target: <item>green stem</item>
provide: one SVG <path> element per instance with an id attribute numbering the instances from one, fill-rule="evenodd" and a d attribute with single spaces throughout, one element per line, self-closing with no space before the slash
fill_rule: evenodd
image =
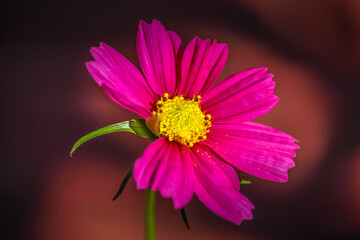
<path id="1" fill-rule="evenodd" d="M 149 189 L 147 190 L 146 202 L 146 206 L 145 227 L 145 232 L 146 240 L 154 240 L 156 239 L 155 222 L 155 200 L 156 192 Z"/>

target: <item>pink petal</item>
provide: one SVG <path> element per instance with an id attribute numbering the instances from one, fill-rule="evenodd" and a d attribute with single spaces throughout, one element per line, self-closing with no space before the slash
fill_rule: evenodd
<path id="1" fill-rule="evenodd" d="M 244 219 L 252 219 L 252 215 L 251 211 L 254 207 L 250 201 L 243 195 L 239 191 L 240 186 L 238 178 L 233 168 L 218 158 L 212 151 L 202 144 L 196 144 L 192 149 L 193 160 L 194 162 L 195 184 L 195 193 L 202 202 L 212 211 L 223 218 L 236 224 L 240 224 Z"/>
<path id="2" fill-rule="evenodd" d="M 215 124 L 210 128 L 212 132 L 208 132 L 207 139 L 204 143 L 218 154 L 229 163 L 243 171 L 258 177 L 274 181 L 285 182 L 288 180 L 287 169 L 294 167 L 295 164 L 292 158 L 296 156 L 295 149 L 300 148 L 294 143 L 295 139 L 287 134 L 273 128 L 256 123 L 248 122 L 234 125 L 221 125 Z"/>
<path id="3" fill-rule="evenodd" d="M 240 183 L 237 175 L 233 167 L 228 164 L 223 160 L 216 155 L 214 155 L 214 152 L 205 145 L 200 143 L 194 145 L 191 149 L 194 167 L 194 169 L 200 169 L 200 171 L 204 171 L 208 174 L 212 176 L 213 181 L 221 183 L 222 187 L 230 188 L 234 189 L 238 191 L 240 190 Z"/>
<path id="4" fill-rule="evenodd" d="M 203 41 L 196 36 L 187 46 L 184 52 L 182 60 L 181 81 L 179 88 L 178 93 L 191 98 L 195 95 L 196 96 L 205 92 L 212 86 L 219 76 L 225 65 L 227 59 L 228 51 L 226 44 L 218 44 L 215 40 L 210 47 L 210 40 Z"/>
<path id="5" fill-rule="evenodd" d="M 172 31 L 168 31 L 169 36 L 172 44 L 174 53 L 175 59 L 179 56 L 177 55 L 181 55 L 183 51 L 182 42 L 180 38 L 176 33 Z"/>
<path id="6" fill-rule="evenodd" d="M 266 73 L 267 68 L 255 68 L 238 73 L 222 81 L 209 90 L 202 98 L 202 108 L 213 117 L 213 123 L 237 123 L 255 119 L 263 115 L 269 111 L 275 106 L 279 99 L 273 92 L 276 83 L 272 80 L 273 74 Z"/>
<path id="7" fill-rule="evenodd" d="M 137 37 L 137 49 L 139 61 L 142 69 L 146 78 L 156 95 L 162 95 L 166 92 L 173 96 L 175 92 L 176 84 L 176 71 L 174 51 L 174 44 L 178 44 L 178 40 L 174 40 L 174 35 L 168 32 L 158 20 L 153 20 L 152 24 L 148 24 L 143 21 L 140 22 Z"/>
<path id="8" fill-rule="evenodd" d="M 191 199 L 193 195 L 193 171 L 192 162 L 188 151 L 184 146 L 174 142 L 170 142 L 164 138 L 160 138 L 151 144 L 145 151 L 143 156 L 135 162 L 134 171 L 134 176 L 138 189 L 145 189 L 150 188 L 153 190 L 158 190 L 163 197 L 172 198 L 175 209 L 179 209 L 185 206 Z"/>
<path id="9" fill-rule="evenodd" d="M 180 85 L 181 75 L 181 63 L 183 52 L 184 51 L 183 48 L 182 42 L 180 38 L 176 33 L 172 31 L 168 31 L 173 47 L 175 59 L 176 75 L 176 82 L 177 80 L 176 86 L 178 86 Z"/>
<path id="10" fill-rule="evenodd" d="M 87 62 L 86 65 L 88 70 L 95 80 L 105 91 L 109 96 L 111 98 L 120 105 L 138 114 L 143 118 L 147 118 L 151 116 L 151 113 L 149 109 L 151 109 L 151 104 L 155 99 L 155 95 L 142 75 L 137 68 L 118 52 L 104 43 L 100 43 L 100 46 L 91 48 L 91 53 L 96 61 Z"/>

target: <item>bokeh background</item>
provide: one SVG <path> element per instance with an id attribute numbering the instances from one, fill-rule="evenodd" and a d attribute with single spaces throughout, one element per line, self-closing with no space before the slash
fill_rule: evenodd
<path id="1" fill-rule="evenodd" d="M 360 29 L 360 0 L 295 0 L 153 1 L 65 0 L 61 1 L 7 1 L 1 5 L 1 136 L 1 197 L 2 239 L 76 240 L 119 239 L 143 239 L 144 191 L 137 191 L 132 179 L 119 199 L 111 201 L 128 169 L 149 143 L 146 139 L 124 133 L 106 135 L 85 144 L 70 159 L 69 152 L 74 142 L 86 133 L 104 126 L 138 117 L 113 103 L 94 82 L 85 67 L 85 62 L 91 60 L 89 48 L 103 41 L 119 51 L 138 66 L 135 44 L 137 27 L 141 18 L 149 22 L 156 17 L 168 28 L 177 32 L 185 44 L 196 36 L 218 40 L 229 44 L 229 58 L 221 78 L 249 68 L 267 66 L 275 75 L 280 102 L 271 112 L 257 121 L 281 129 L 299 139 L 301 148 L 297 152 L 296 167 L 289 171 L 289 181 L 284 184 L 257 179 L 240 172 L 239 177 L 253 181 L 251 185 L 242 186 L 242 192 L 255 204 L 254 219 L 237 226 L 218 217 L 203 206 L 195 196 L 186 209 L 192 231 L 187 230 L 178 212 L 173 209 L 171 201 L 158 197 L 157 202 L 157 230 L 159 239 L 314 239 L 324 237 L 328 239 L 354 239 L 360 228 L 360 154 L 359 131 Z"/>

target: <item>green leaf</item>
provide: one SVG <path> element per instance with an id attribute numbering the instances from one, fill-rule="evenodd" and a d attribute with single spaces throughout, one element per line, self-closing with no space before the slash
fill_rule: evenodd
<path id="1" fill-rule="evenodd" d="M 240 184 L 246 185 L 247 184 L 251 184 L 251 181 L 242 179 L 240 180 Z"/>
<path id="2" fill-rule="evenodd" d="M 190 229 L 187 218 L 185 211 L 185 208 L 181 208 L 180 210 L 182 218 L 185 224 L 188 229 L 189 231 Z"/>
<path id="3" fill-rule="evenodd" d="M 148 138 L 153 141 L 157 139 L 158 137 L 146 126 L 146 122 L 145 119 L 133 119 L 129 121 L 129 125 L 136 135 L 146 138 Z"/>
<path id="4" fill-rule="evenodd" d="M 130 132 L 142 137 L 147 138 L 148 138 L 153 141 L 157 139 L 158 137 L 152 133 L 150 129 L 146 126 L 146 121 L 143 119 L 133 119 L 131 120 L 118 123 L 107 126 L 94 131 L 84 136 L 77 141 L 73 147 L 70 153 L 70 155 L 81 145 L 86 142 L 96 137 L 107 134 L 117 132 Z"/>
<path id="5" fill-rule="evenodd" d="M 135 133 L 133 129 L 130 127 L 129 122 L 130 121 L 125 121 L 123 122 L 122 122 L 114 124 L 101 128 L 90 133 L 86 135 L 81 138 L 76 142 L 71 150 L 70 155 L 71 156 L 74 151 L 81 145 L 86 142 L 96 137 L 107 134 L 117 132 L 130 132 Z"/>
<path id="6" fill-rule="evenodd" d="M 133 166 L 135 165 L 132 165 L 126 176 L 124 178 L 122 182 L 118 191 L 112 200 L 114 201 L 114 200 L 120 196 L 128 182 L 132 175 L 133 171 Z"/>

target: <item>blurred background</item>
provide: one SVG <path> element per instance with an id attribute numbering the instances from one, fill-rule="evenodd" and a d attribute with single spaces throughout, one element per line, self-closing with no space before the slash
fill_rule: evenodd
<path id="1" fill-rule="evenodd" d="M 144 191 L 137 191 L 132 179 L 117 201 L 111 201 L 130 166 L 142 153 L 150 141 L 126 133 L 112 134 L 95 139 L 82 146 L 70 159 L 69 151 L 76 140 L 88 132 L 113 123 L 128 120 L 137 116 L 113 103 L 94 82 L 85 67 L 85 62 L 91 60 L 89 48 L 105 42 L 116 49 L 138 66 L 135 44 L 138 22 L 143 19 L 149 22 L 154 18 L 159 19 L 166 27 L 178 33 L 185 44 L 195 37 L 215 39 L 229 45 L 229 58 L 220 79 L 245 69 L 266 66 L 275 74 L 276 92 L 280 97 L 280 102 L 271 112 L 257 121 L 284 131 L 299 139 L 301 148 L 297 152 L 296 167 L 289 171 L 289 181 L 284 184 L 258 179 L 240 172 L 239 177 L 251 180 L 253 184 L 242 187 L 242 192 L 255 204 L 254 219 L 237 226 L 220 218 L 210 211 L 195 197 L 186 208 L 191 230 L 187 230 L 178 211 L 174 210 L 169 199 L 157 198 L 157 225 L 158 239 L 313 239 L 320 237 L 330 239 L 354 239 L 360 228 L 360 154 L 359 133 L 360 25 L 360 0 L 256 0 L 198 1 L 194 0 L 172 1 L 109 1 L 80 0 L 76 1 L 6 1 L 1 8 L 1 129 L 1 215 L 3 222 L 2 239 L 76 240 L 117 239 L 143 239 Z"/>

